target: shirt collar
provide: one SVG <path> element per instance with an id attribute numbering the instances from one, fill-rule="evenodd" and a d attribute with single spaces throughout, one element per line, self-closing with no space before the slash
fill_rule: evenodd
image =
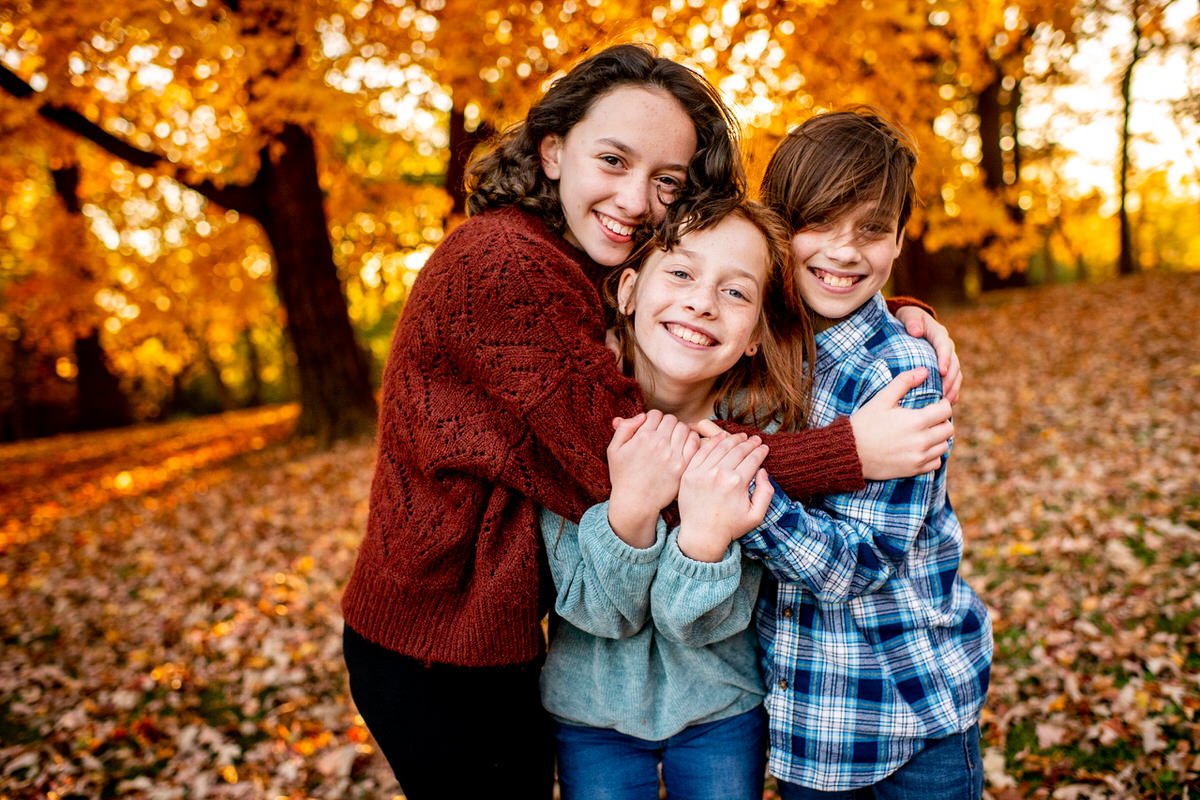
<path id="1" fill-rule="evenodd" d="M 850 355 L 861 350 L 868 338 L 879 330 L 888 312 L 885 300 L 880 293 L 876 293 L 867 302 L 851 315 L 829 328 L 816 334 L 815 339 L 817 354 L 816 369 L 821 371 L 841 362 Z"/>

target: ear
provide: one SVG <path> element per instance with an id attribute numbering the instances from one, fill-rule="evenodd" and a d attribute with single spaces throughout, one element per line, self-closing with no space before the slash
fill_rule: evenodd
<path id="1" fill-rule="evenodd" d="M 759 353 L 762 341 L 765 323 L 765 319 L 761 318 L 751 334 L 746 348 L 744 351 L 744 355 L 751 358 Z M 760 313 L 765 314 L 765 309 Z"/>
<path id="2" fill-rule="evenodd" d="M 633 297 L 637 279 L 638 272 L 631 268 L 625 268 L 620 276 L 617 291 L 618 311 L 622 314 L 627 316 L 633 313 L 635 306 Z"/>
<path id="3" fill-rule="evenodd" d="M 549 180 L 558 180 L 561 176 L 560 156 L 563 144 L 563 137 L 557 134 L 548 134 L 542 138 L 539 147 L 539 153 L 544 174 Z"/>

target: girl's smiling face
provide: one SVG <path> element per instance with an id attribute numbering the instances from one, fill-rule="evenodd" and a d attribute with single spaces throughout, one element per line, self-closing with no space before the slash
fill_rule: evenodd
<path id="1" fill-rule="evenodd" d="M 665 91 L 633 85 L 618 87 L 598 98 L 565 136 L 549 135 L 542 140 L 539 152 L 545 177 L 559 182 L 559 195 L 567 225 L 565 238 L 602 266 L 618 266 L 632 253 L 634 231 L 643 223 L 661 221 L 668 206 L 686 183 L 688 165 L 698 146 L 695 125 L 679 101 Z"/>
<path id="2" fill-rule="evenodd" d="M 648 407 L 668 410 L 689 421 L 706 418 L 712 414 L 712 394 L 716 379 L 735 365 L 744 356 L 757 352 L 761 338 L 761 317 L 768 272 L 769 254 L 766 239 L 756 226 L 738 214 L 731 214 L 709 229 L 687 233 L 675 247 L 667 251 L 657 250 L 648 256 L 639 270 L 627 269 L 622 273 L 616 296 L 623 312 L 632 316 L 636 344 L 635 376 L 645 392 Z"/>

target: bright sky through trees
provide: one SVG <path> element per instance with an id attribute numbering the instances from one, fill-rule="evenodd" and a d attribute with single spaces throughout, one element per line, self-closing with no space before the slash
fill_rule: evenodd
<path id="1" fill-rule="evenodd" d="M 1121 108 L 1118 87 L 1122 65 L 1130 47 L 1129 22 L 1118 19 L 1096 23 L 1096 35 L 1080 39 L 1070 63 L 1071 81 L 1057 85 L 1026 81 L 1020 120 L 1025 144 L 1057 143 L 1069 156 L 1062 164 L 1063 177 L 1082 194 L 1096 188 L 1108 199 L 1102 211 L 1110 214 L 1115 208 Z M 1138 65 L 1133 78 L 1132 145 L 1134 163 L 1144 170 L 1166 168 L 1172 186 L 1192 198 L 1200 198 L 1200 124 L 1173 113 L 1173 106 L 1195 90 L 1198 79 L 1194 57 L 1181 47 L 1166 51 L 1156 50 Z M 1178 0 L 1167 10 L 1166 21 L 1168 29 L 1181 34 L 1200 11 L 1196 0 Z M 1035 52 L 1032 59 L 1045 58 L 1045 53 Z"/>

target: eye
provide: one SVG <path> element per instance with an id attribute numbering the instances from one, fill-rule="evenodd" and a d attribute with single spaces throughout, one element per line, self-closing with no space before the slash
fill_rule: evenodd
<path id="1" fill-rule="evenodd" d="M 671 276 L 681 280 L 685 280 L 690 279 L 690 273 L 683 269 L 676 268 L 668 271 Z"/>
<path id="2" fill-rule="evenodd" d="M 725 290 L 727 295 L 738 302 L 749 303 L 753 302 L 756 295 L 755 287 L 751 286 L 745 286 L 741 287 L 731 286 Z"/>
<path id="3" fill-rule="evenodd" d="M 620 167 L 622 164 L 622 160 L 617 156 L 609 154 L 605 154 L 598 157 L 607 165 L 613 167 Z"/>
<path id="4" fill-rule="evenodd" d="M 892 230 L 891 226 L 884 222 L 870 221 L 863 224 L 860 228 L 860 235 L 865 239 L 878 239 L 891 234 Z"/>

